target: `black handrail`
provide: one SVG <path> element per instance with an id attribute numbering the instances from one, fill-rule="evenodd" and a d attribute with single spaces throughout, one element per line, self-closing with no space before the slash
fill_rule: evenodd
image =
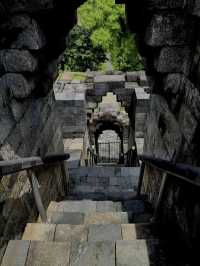
<path id="1" fill-rule="evenodd" d="M 171 177 L 171 178 L 176 177 L 184 181 L 196 186 L 200 186 L 200 167 L 197 167 L 185 164 L 180 163 L 176 163 L 162 159 L 153 157 L 152 156 L 142 155 L 138 155 L 139 160 L 143 161 L 142 162 L 138 185 L 137 195 L 140 196 L 142 189 L 143 182 L 145 169 L 145 166 L 148 165 L 162 172 L 161 179 L 161 183 L 158 195 L 155 203 L 154 210 L 153 220 L 157 220 L 157 215 L 159 212 L 159 208 L 160 208 L 164 193 L 167 180 L 167 179 Z"/>
<path id="2" fill-rule="evenodd" d="M 195 185 L 200 186 L 200 167 L 196 167 L 191 165 L 179 163 L 175 163 L 165 160 L 158 158 L 153 157 L 145 155 L 138 155 L 139 160 L 140 160 L 146 164 L 158 169 L 159 170 L 166 173 L 179 178 Z"/>
<path id="3" fill-rule="evenodd" d="M 13 160 L 5 161 L 0 161 L 0 178 L 3 176 L 19 172 L 25 170 L 33 169 L 34 168 L 40 166 L 56 163 L 62 161 L 67 160 L 71 157 L 70 156 L 69 154 L 49 154 L 42 158 L 40 157 L 36 157 L 22 158 Z"/>
<path id="4" fill-rule="evenodd" d="M 134 149 L 133 148 L 129 149 L 125 154 L 124 152 L 124 162 L 125 166 L 130 167 L 134 167 L 139 166 L 139 162 L 137 154 L 137 152 L 136 148 Z"/>
<path id="5" fill-rule="evenodd" d="M 89 147 L 88 146 L 87 153 L 86 166 L 92 166 L 97 164 L 98 162 L 98 157 L 96 153 Z"/>

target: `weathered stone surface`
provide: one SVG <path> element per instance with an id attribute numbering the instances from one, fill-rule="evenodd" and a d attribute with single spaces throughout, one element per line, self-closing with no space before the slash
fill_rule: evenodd
<path id="1" fill-rule="evenodd" d="M 84 223 L 84 214 L 82 213 L 75 213 L 77 212 L 70 213 L 64 212 L 66 213 L 58 212 L 51 212 L 53 213 L 49 213 L 49 219 L 51 223 L 56 224 L 64 224 L 79 225 Z"/>
<path id="2" fill-rule="evenodd" d="M 66 201 L 58 203 L 58 211 L 69 212 L 81 212 L 85 213 L 90 212 L 96 212 L 96 202 L 88 200 L 84 200 L 82 201 Z"/>
<path id="3" fill-rule="evenodd" d="M 15 12 L 26 11 L 30 12 L 42 10 L 47 9 L 51 9 L 54 7 L 53 0 L 44 0 L 40 1 L 36 0 L 26 2 L 22 1 L 19 1 L 13 0 L 9 2 L 3 0 L 2 4 L 1 2 L 2 8 L 4 8 L 6 11 L 13 12 L 11 13 Z"/>
<path id="4" fill-rule="evenodd" d="M 93 243 L 95 242 L 85 243 L 73 242 L 71 247 L 70 264 L 72 266 L 95 266 L 93 265 L 102 266 L 115 266 L 115 244 L 113 243 L 105 242 Z"/>
<path id="5" fill-rule="evenodd" d="M 186 75 L 188 75 L 190 71 L 191 63 L 191 51 L 189 47 L 165 47 L 161 49 L 161 50 L 158 57 L 156 58 L 155 63 L 155 67 L 158 72 L 165 73 L 183 73 Z"/>
<path id="6" fill-rule="evenodd" d="M 200 118 L 200 107 L 199 109 L 200 94 L 198 88 L 194 88 L 196 87 L 191 83 L 191 81 L 187 79 L 184 75 L 178 74 L 169 74 L 171 75 L 167 75 L 164 81 L 164 90 L 167 96 L 167 100 L 170 107 L 173 112 L 177 112 L 177 108 L 181 101 L 188 107 L 197 120 Z"/>
<path id="7" fill-rule="evenodd" d="M 70 243 L 64 242 L 66 243 L 48 242 L 40 242 L 35 241 L 31 242 L 29 250 L 26 264 L 31 266 L 35 265 L 40 265 L 47 266 L 52 265 L 59 266 L 64 265 L 69 266 L 69 265 Z"/>
<path id="8" fill-rule="evenodd" d="M 147 77 L 145 71 L 139 71 L 139 85 L 142 86 L 148 86 L 148 82 Z"/>
<path id="9" fill-rule="evenodd" d="M 194 5 L 191 11 L 191 14 L 199 17 L 200 15 L 200 2 L 198 1 L 194 1 Z"/>
<path id="10" fill-rule="evenodd" d="M 37 68 L 37 61 L 28 51 L 24 50 L 18 50 L 11 49 L 7 50 L 1 50 L 0 53 L 0 71 L 11 72 L 16 72 L 14 73 L 23 72 L 34 72 Z"/>
<path id="11" fill-rule="evenodd" d="M 154 239 L 158 237 L 156 234 L 154 226 L 156 227 L 156 225 L 150 224 L 142 224 L 138 223 L 140 224 L 128 224 L 122 225 L 122 240 L 127 240 L 144 239 Z"/>
<path id="12" fill-rule="evenodd" d="M 96 204 L 96 208 L 97 212 L 112 212 L 116 210 L 115 203 L 110 201 L 100 201 L 98 202 L 97 200 Z"/>
<path id="13" fill-rule="evenodd" d="M 192 26 L 187 19 L 183 16 L 177 15 L 176 13 L 172 14 L 157 14 L 153 16 L 151 23 L 147 29 L 145 39 L 147 44 L 154 47 L 161 46 L 167 46 L 182 45 L 191 42 L 192 32 Z"/>
<path id="14" fill-rule="evenodd" d="M 16 122 L 20 121 L 20 120 L 28 108 L 29 101 L 28 103 L 28 101 L 24 102 L 23 103 L 16 100 L 17 99 L 12 99 L 10 107 L 12 111 L 12 114 Z"/>
<path id="15" fill-rule="evenodd" d="M 70 241 L 78 241 L 82 242 L 87 241 L 88 237 L 88 229 L 83 225 L 73 225 L 62 224 L 56 226 L 56 228 L 55 236 L 54 240 L 59 242 Z"/>
<path id="16" fill-rule="evenodd" d="M 56 226 L 52 224 L 40 224 L 34 223 L 36 224 L 27 224 L 25 231 L 23 235 L 23 240 L 29 240 L 34 241 L 32 240 L 43 241 L 53 241 L 54 237 L 54 233 L 55 233 Z"/>
<path id="17" fill-rule="evenodd" d="M 122 238 L 121 229 L 121 225 L 115 224 L 109 224 L 105 225 L 99 224 L 100 225 L 93 224 L 95 225 L 90 225 L 89 228 L 88 241 L 112 241 L 121 240 Z"/>
<path id="18" fill-rule="evenodd" d="M 138 74 L 138 72 L 136 71 L 134 72 L 127 72 L 126 75 L 126 80 L 129 82 L 137 82 L 139 77 Z"/>
<path id="19" fill-rule="evenodd" d="M 100 76 L 95 76 L 94 81 L 94 83 L 112 83 L 117 82 L 115 83 L 121 82 L 125 82 L 125 76 L 123 75 L 98 75 Z"/>
<path id="20" fill-rule="evenodd" d="M 4 266 L 10 265 L 14 265 L 19 266 L 17 265 L 24 266 L 25 266 L 28 252 L 30 244 L 30 241 L 10 241 L 7 247 L 3 260 L 1 265 Z"/>
<path id="21" fill-rule="evenodd" d="M 23 14 L 24 15 L 16 15 L 12 17 L 9 21 L 5 23 L 0 26 L 0 33 L 5 34 L 5 38 L 0 41 L 0 45 L 4 47 L 5 45 L 10 48 L 13 49 L 23 49 L 34 50 L 38 50 L 44 47 L 46 43 L 45 37 L 44 34 L 40 28 L 40 27 L 36 21 L 28 16 Z M 16 32 L 16 30 L 18 34 L 16 34 L 15 38 L 9 36 L 11 32 Z"/>
<path id="22" fill-rule="evenodd" d="M 149 154 L 154 155 L 159 158 L 171 159 L 177 154 L 178 154 L 182 144 L 182 134 L 180 130 L 179 125 L 170 110 L 164 98 L 154 94 L 151 98 L 150 107 L 150 111 L 147 122 L 147 127 L 145 143 L 145 150 L 144 152 Z"/>
<path id="23" fill-rule="evenodd" d="M 128 214 L 125 212 L 107 212 L 103 213 L 91 213 L 85 214 L 85 218 L 84 223 L 87 224 L 119 224 L 124 223 L 124 224 L 128 223 Z"/>
<path id="24" fill-rule="evenodd" d="M 193 8 L 195 3 L 194 0 L 188 0 L 184 1 L 180 0 L 148 0 L 147 3 L 147 8 L 151 10 L 164 9 L 189 9 L 189 10 Z"/>
<path id="25" fill-rule="evenodd" d="M 33 85 L 27 82 L 23 75 L 19 74 L 16 74 L 10 73 L 5 75 L 0 79 L 0 86 L 2 90 L 10 90 L 10 95 L 17 99 L 23 99 L 29 97 L 33 89 Z"/>
<path id="26" fill-rule="evenodd" d="M 155 240 L 134 240 L 132 241 L 117 241 L 116 246 L 116 265 L 119 266 L 140 266 L 159 265 L 167 265 L 165 256 L 161 245 L 160 247 L 159 241 Z"/>
<path id="27" fill-rule="evenodd" d="M 196 130 L 198 126 L 198 122 L 192 114 L 189 108 L 183 104 L 181 107 L 178 119 L 180 126 L 182 132 L 185 138 L 188 143 L 191 143 L 194 137 Z"/>

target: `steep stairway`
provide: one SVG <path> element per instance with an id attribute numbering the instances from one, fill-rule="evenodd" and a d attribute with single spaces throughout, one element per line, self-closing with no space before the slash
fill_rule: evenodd
<path id="1" fill-rule="evenodd" d="M 159 266 L 171 266 L 186 265 L 178 257 L 174 256 L 174 252 L 173 243 L 163 238 L 158 224 L 151 222 L 152 213 L 148 203 L 141 199 L 132 197 L 127 199 L 124 195 L 128 192 L 126 186 L 122 186 L 121 193 L 112 201 L 107 199 L 111 194 L 113 188 L 109 191 L 108 187 L 112 187 L 108 181 L 101 182 L 107 182 L 105 187 L 106 193 L 102 192 L 101 196 L 102 200 L 87 199 L 90 192 L 90 186 L 94 187 L 93 196 L 96 192 L 96 188 L 100 186 L 98 180 L 103 176 L 97 168 L 91 169 L 92 173 L 86 169 L 80 169 L 73 169 L 70 174 L 75 173 L 72 183 L 72 192 L 67 200 L 59 202 L 51 202 L 47 211 L 48 223 L 42 223 L 39 217 L 37 223 L 27 223 L 22 239 L 10 241 L 4 255 L 2 266 L 60 266 L 148 266 L 152 265 Z M 82 193 L 81 197 L 86 196 L 86 199 L 74 199 L 80 190 Z M 81 177 L 79 187 L 76 188 L 78 176 Z M 90 176 L 96 177 L 96 181 L 92 183 Z M 111 180 L 114 174 L 107 177 Z M 121 168 L 119 178 L 123 174 Z M 116 171 L 116 167 L 114 170 L 105 170 L 108 171 Z M 119 177 L 115 173 L 115 178 Z M 83 181 L 82 177 L 87 177 Z"/>
<path id="2" fill-rule="evenodd" d="M 131 167 L 109 166 L 110 167 L 102 166 L 96 166 L 94 167 L 82 167 L 70 169 L 70 192 L 68 198 L 73 199 L 82 199 L 105 200 L 118 201 L 131 199 L 135 198 L 138 184 L 138 180 L 140 169 L 139 167 Z"/>

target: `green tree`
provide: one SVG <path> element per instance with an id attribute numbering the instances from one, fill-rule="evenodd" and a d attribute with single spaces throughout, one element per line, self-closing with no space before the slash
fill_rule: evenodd
<path id="1" fill-rule="evenodd" d="M 98 47 L 100 46 L 107 53 L 111 55 L 111 62 L 114 68 L 120 70 L 126 71 L 131 70 L 139 70 L 143 68 L 140 57 L 139 57 L 135 43 L 134 38 L 131 34 L 127 32 L 125 25 L 125 9 L 124 5 L 116 5 L 114 0 L 88 0 L 85 4 L 81 6 L 78 12 L 79 22 L 81 26 L 91 32 L 90 38 L 94 46 Z"/>
<path id="2" fill-rule="evenodd" d="M 74 29 L 69 33 L 67 48 L 64 54 L 63 59 L 60 66 L 61 70 L 77 71 L 84 72 L 88 69 L 94 70 L 98 70 L 101 63 L 105 61 L 106 60 L 106 56 L 105 52 L 101 46 L 100 45 L 96 45 L 94 46 L 91 39 L 91 34 L 89 30 L 78 25 L 74 27 Z"/>

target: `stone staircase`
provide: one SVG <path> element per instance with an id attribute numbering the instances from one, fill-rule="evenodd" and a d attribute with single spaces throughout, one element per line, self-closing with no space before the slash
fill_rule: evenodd
<path id="1" fill-rule="evenodd" d="M 69 197 L 72 199 L 84 199 L 103 200 L 107 200 L 118 201 L 135 198 L 138 184 L 138 180 L 140 169 L 139 167 L 131 167 L 109 166 L 110 167 L 102 166 L 96 166 L 94 167 L 82 167 L 70 169 L 70 192 Z"/>
<path id="2" fill-rule="evenodd" d="M 51 202 L 47 211 L 48 223 L 42 223 L 39 217 L 37 223 L 28 223 L 23 234 L 22 240 L 14 240 L 9 242 L 1 266 L 9 266 L 13 265 L 18 266 L 85 266 L 144 266 L 187 265 L 173 255 L 173 243 L 163 239 L 159 226 L 151 221 L 152 213 L 148 203 L 141 199 L 120 197 L 120 194 L 117 201 L 107 200 L 108 195 L 104 193 L 104 200 L 83 199 L 79 200 L 72 199 L 78 191 L 84 191 L 81 197 L 88 194 L 91 184 L 95 187 L 99 187 L 99 181 L 91 183 L 86 190 L 84 181 L 77 189 L 74 182 L 78 177 L 87 176 L 85 180 L 87 184 L 92 182 L 87 174 L 89 169 L 82 168 L 71 171 L 76 174 L 72 183 L 74 190 L 72 190 L 70 197 L 66 201 L 56 202 Z M 103 176 L 99 168 L 97 179 Z M 96 167 L 90 175 L 98 173 Z M 126 186 L 121 193 L 127 193 Z M 124 170 L 120 169 L 120 177 Z M 110 175 L 110 181 L 114 176 Z M 109 182 L 106 186 L 110 187 Z M 178 249 L 176 248 L 176 254 Z"/>

